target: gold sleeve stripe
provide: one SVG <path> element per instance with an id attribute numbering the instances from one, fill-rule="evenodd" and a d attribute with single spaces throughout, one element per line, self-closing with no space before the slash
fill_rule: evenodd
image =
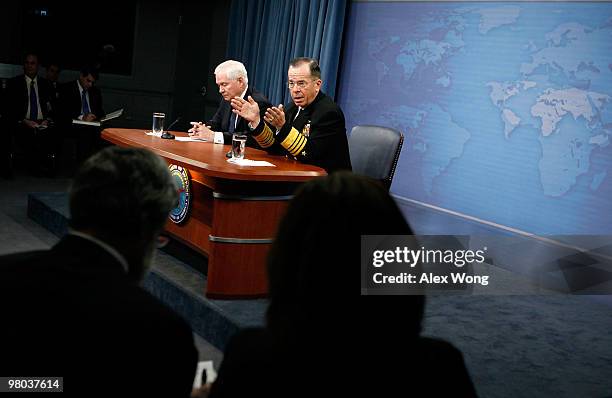
<path id="1" fill-rule="evenodd" d="M 294 139 L 291 143 L 287 143 L 287 145 L 286 149 L 293 155 L 293 153 L 295 150 L 299 145 L 301 140 L 300 139 L 300 135 L 299 133 L 294 135 Z M 295 129 L 293 127 L 291 133 L 293 133 L 293 131 L 298 131 Z"/>
<path id="2" fill-rule="evenodd" d="M 307 138 L 304 136 L 300 134 L 301 138 L 301 141 L 299 147 L 293 152 L 293 156 L 298 156 L 303 150 L 307 143 Z"/>
<path id="3" fill-rule="evenodd" d="M 307 142 L 306 137 L 298 132 L 295 128 L 292 128 L 290 132 L 286 138 L 280 144 L 290 153 L 294 156 L 298 156 L 305 146 Z"/>
<path id="4" fill-rule="evenodd" d="M 262 132 L 258 135 L 254 137 L 258 143 L 262 148 L 267 148 L 273 145 L 274 141 L 274 135 L 268 125 L 264 123 L 264 128 Z"/>
<path id="5" fill-rule="evenodd" d="M 299 147 L 295 150 L 295 154 L 292 156 L 298 156 L 303 151 L 306 144 L 308 141 L 308 137 L 307 139 L 304 135 L 300 134 L 300 135 L 302 138 L 302 142 L 301 142 Z"/>

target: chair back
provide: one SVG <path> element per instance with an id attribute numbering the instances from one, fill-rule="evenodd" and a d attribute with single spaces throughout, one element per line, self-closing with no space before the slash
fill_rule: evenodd
<path id="1" fill-rule="evenodd" d="M 380 126 L 366 125 L 353 126 L 349 140 L 349 148 L 352 167 L 355 173 L 368 176 L 372 178 L 381 181 L 389 190 L 394 175 L 396 166 L 401 150 L 404 138 L 402 133 L 394 129 Z"/>

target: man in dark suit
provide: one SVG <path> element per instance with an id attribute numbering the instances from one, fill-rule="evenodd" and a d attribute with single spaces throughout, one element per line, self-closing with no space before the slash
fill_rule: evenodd
<path id="1" fill-rule="evenodd" d="M 38 55 L 29 52 L 25 57 L 23 66 L 24 74 L 14 77 L 7 82 L 5 97 L 5 104 L 6 119 L 5 124 L 9 138 L 8 145 L 11 151 L 23 152 L 30 155 L 29 165 L 36 169 L 44 168 L 47 160 L 54 157 L 57 145 L 57 137 L 55 137 L 55 131 L 52 127 L 52 117 L 55 110 L 55 100 L 51 86 L 47 80 L 38 76 L 39 64 Z"/>
<path id="2" fill-rule="evenodd" d="M 99 73 L 94 67 L 87 65 L 82 68 L 78 79 L 61 85 L 59 89 L 60 107 L 62 117 L 64 122 L 68 120 L 77 119 L 85 121 L 96 121 L 106 116 L 103 109 L 102 96 L 100 90 L 94 84 L 99 78 Z"/>
<path id="3" fill-rule="evenodd" d="M 263 118 L 265 122 L 261 122 L 261 110 L 256 102 L 239 98 L 232 99 L 232 107 L 247 121 L 253 136 L 261 147 L 273 153 L 282 153 L 299 161 L 323 167 L 329 173 L 338 170 L 351 170 L 344 115 L 338 105 L 320 90 L 322 84 L 320 67 L 317 61 L 311 58 L 297 58 L 290 62 L 288 73 L 288 85 L 293 102 L 287 106 L 271 107 L 265 112 Z"/>
<path id="4" fill-rule="evenodd" d="M 192 122 L 193 127 L 188 131 L 192 134 L 212 141 L 217 131 L 217 135 L 223 133 L 224 144 L 231 144 L 232 138 L 232 134 L 236 132 L 244 133 L 248 130 L 247 121 L 233 112 L 230 102 L 232 98 L 237 97 L 247 100 L 250 96 L 259 106 L 262 118 L 265 112 L 271 105 L 267 98 L 261 93 L 248 85 L 248 77 L 246 69 L 242 63 L 232 60 L 228 60 L 218 65 L 215 71 L 215 77 L 222 99 L 216 112 L 211 120 L 205 124 L 201 123 Z M 255 141 L 251 136 L 247 140 L 247 146 L 258 147 Z"/>
<path id="5" fill-rule="evenodd" d="M 51 86 L 52 90 L 52 95 L 56 100 L 58 97 L 58 91 L 60 83 L 59 82 L 59 77 L 61 70 L 59 63 L 55 61 L 47 62 L 45 69 L 46 69 L 46 73 L 45 77 L 49 82 Z"/>
<path id="6" fill-rule="evenodd" d="M 65 391 L 80 396 L 114 396 L 119 391 L 128 396 L 146 396 L 189 397 L 198 360 L 191 329 L 183 319 L 139 286 L 152 261 L 168 212 L 178 204 L 176 188 L 164 160 L 146 149 L 108 147 L 87 160 L 75 176 L 70 192 L 70 231 L 50 250 L 14 254 L 0 257 L 0 312 L 5 317 L 0 332 L 0 374 L 14 376 L 63 377 Z"/>
<path id="7" fill-rule="evenodd" d="M 76 140 L 77 148 L 77 159 L 79 163 L 95 152 L 100 146 L 100 128 L 96 126 L 90 126 L 75 124 L 71 121 L 74 119 L 81 120 L 85 122 L 93 122 L 98 121 L 105 116 L 103 105 L 101 92 L 98 88 L 94 86 L 99 77 L 98 71 L 92 66 L 87 65 L 82 68 L 78 79 L 61 85 L 58 90 L 58 122 L 62 128 L 63 133 Z"/>

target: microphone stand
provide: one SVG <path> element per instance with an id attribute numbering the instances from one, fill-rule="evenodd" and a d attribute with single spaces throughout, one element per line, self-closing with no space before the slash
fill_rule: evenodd
<path id="1" fill-rule="evenodd" d="M 166 130 L 162 133 L 161 138 L 164 139 L 175 139 L 175 135 L 169 133 L 169 130 L 181 119 L 180 115 L 174 122 L 170 124 Z"/>

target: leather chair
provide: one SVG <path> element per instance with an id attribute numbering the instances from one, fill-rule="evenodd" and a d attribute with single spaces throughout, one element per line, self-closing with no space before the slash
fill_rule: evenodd
<path id="1" fill-rule="evenodd" d="M 387 189 L 390 188 L 403 143 L 404 137 L 402 133 L 394 129 L 380 126 L 366 125 L 359 125 L 352 128 L 349 140 L 349 148 L 353 172 L 357 174 L 365 175 L 382 182 Z"/>

